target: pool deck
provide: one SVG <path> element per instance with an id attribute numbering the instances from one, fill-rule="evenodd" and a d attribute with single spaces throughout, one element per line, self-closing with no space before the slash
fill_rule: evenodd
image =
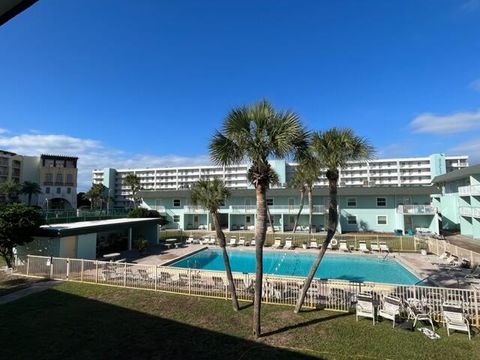
<path id="1" fill-rule="evenodd" d="M 443 287 L 469 289 L 473 288 L 471 284 L 465 280 L 465 276 L 471 271 L 467 269 L 457 270 L 450 270 L 437 264 L 443 263 L 437 255 L 423 255 L 416 253 L 395 253 L 391 252 L 388 256 L 396 259 L 410 271 L 415 275 L 421 279 L 428 285 Z M 194 244 L 189 244 L 181 248 L 165 249 L 160 247 L 151 249 L 149 254 L 136 260 L 135 263 L 149 265 L 164 265 L 208 247 L 204 245 Z M 360 256 L 375 257 L 384 256 L 384 254 L 375 253 L 365 254 L 359 251 L 345 252 L 340 252 L 337 250 L 327 250 L 327 254 L 335 254 L 339 255 L 352 254 Z M 294 250 L 274 249 L 267 247 L 266 251 L 290 252 L 295 253 L 315 254 L 317 250 L 311 249 L 295 248 Z M 253 251 L 254 247 L 236 247 L 236 249 L 244 249 Z"/>

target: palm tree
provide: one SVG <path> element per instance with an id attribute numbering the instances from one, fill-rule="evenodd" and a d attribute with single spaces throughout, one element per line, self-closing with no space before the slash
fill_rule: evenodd
<path id="1" fill-rule="evenodd" d="M 222 250 L 224 265 L 232 298 L 232 304 L 235 311 L 239 311 L 239 306 L 234 284 L 229 258 L 226 248 L 226 243 L 225 236 L 221 228 L 218 213 L 218 209 L 221 205 L 231 194 L 229 190 L 225 186 L 224 182 L 219 179 L 215 179 L 213 180 L 198 180 L 193 186 L 191 192 L 191 199 L 194 205 L 198 204 L 209 211 L 212 216 L 213 223 L 215 228 L 217 239 Z"/>
<path id="2" fill-rule="evenodd" d="M 97 184 L 92 184 L 92 187 L 84 194 L 85 198 L 90 200 L 91 204 L 91 209 L 98 206 L 99 204 L 97 203 L 100 203 L 100 208 L 101 210 L 103 208 L 103 204 L 106 198 L 106 189 L 107 189 L 103 184 L 99 183 Z"/>
<path id="3" fill-rule="evenodd" d="M 297 159 L 300 153 L 305 151 L 307 132 L 303 127 L 297 115 L 290 111 L 277 112 L 268 101 L 264 100 L 255 104 L 232 109 L 224 121 L 222 131 L 215 133 L 209 145 L 210 153 L 213 162 L 219 165 L 225 165 L 238 164 L 247 160 L 251 163 L 248 173 L 248 178 L 255 188 L 257 205 L 255 234 L 256 244 L 256 268 L 253 325 L 253 335 L 258 338 L 261 334 L 260 315 L 261 307 L 263 272 L 263 248 L 266 237 L 267 221 L 266 193 L 273 180 L 279 178 L 267 160 L 271 158 L 284 158 L 294 155 Z"/>
<path id="4" fill-rule="evenodd" d="M 127 175 L 124 179 L 124 181 L 125 185 L 129 186 L 132 194 L 133 204 L 135 209 L 137 206 L 137 200 L 136 195 L 139 190 L 141 190 L 140 179 L 136 174 L 131 173 Z"/>
<path id="5" fill-rule="evenodd" d="M 21 189 L 21 185 L 18 183 L 14 181 L 9 180 L 0 184 L 0 194 L 5 194 L 7 199 L 7 202 L 10 203 L 16 202 L 18 198 L 18 194 L 20 193 Z"/>
<path id="6" fill-rule="evenodd" d="M 300 207 L 295 220 L 293 232 L 295 233 L 301 213 L 303 210 L 305 194 L 306 192 L 308 194 L 309 214 L 309 234 L 312 230 L 313 199 L 313 189 L 314 185 L 321 173 L 320 164 L 313 158 L 307 154 L 307 157 L 300 162 L 295 171 L 290 183 L 291 186 L 300 190 Z"/>
<path id="7" fill-rule="evenodd" d="M 339 168 L 344 167 L 347 163 L 347 161 L 367 159 L 371 158 L 374 153 L 374 149 L 365 138 L 355 135 L 351 129 L 343 129 L 333 128 L 323 132 L 313 133 L 311 148 L 313 156 L 327 169 L 326 176 L 328 180 L 329 192 L 329 198 L 328 223 L 327 236 L 321 248 L 317 257 L 312 265 L 299 297 L 294 310 L 297 314 L 300 310 L 315 273 L 322 260 L 328 246 L 335 233 L 338 224 L 337 193 L 339 174 Z"/>
<path id="8" fill-rule="evenodd" d="M 32 196 L 35 195 L 43 193 L 39 184 L 35 182 L 26 181 L 22 184 L 21 193 L 24 194 L 28 195 L 28 205 L 30 206 L 31 204 Z"/>

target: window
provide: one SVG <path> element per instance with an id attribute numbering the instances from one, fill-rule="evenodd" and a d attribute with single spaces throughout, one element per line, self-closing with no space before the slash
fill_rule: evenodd
<path id="1" fill-rule="evenodd" d="M 67 174 L 66 179 L 67 184 L 72 184 L 73 186 L 73 175 L 71 174 Z"/>
<path id="2" fill-rule="evenodd" d="M 356 207 L 357 205 L 356 198 L 347 198 L 347 207 Z"/>
<path id="3" fill-rule="evenodd" d="M 251 216 L 246 216 L 246 222 L 249 223 L 251 222 Z"/>
<path id="4" fill-rule="evenodd" d="M 175 207 L 179 207 L 181 206 L 181 202 L 180 199 L 174 199 L 173 202 L 173 206 Z"/>
<path id="5" fill-rule="evenodd" d="M 350 225 L 356 225 L 357 223 L 357 219 L 355 215 L 348 215 L 347 218 L 347 223 Z"/>
<path id="6" fill-rule="evenodd" d="M 52 173 L 46 173 L 45 176 L 45 182 L 51 182 L 53 181 L 53 177 Z"/>
<path id="7" fill-rule="evenodd" d="M 175 215 L 173 216 L 173 220 L 175 223 L 179 223 L 180 221 L 180 217 L 179 215 Z"/>
<path id="8" fill-rule="evenodd" d="M 377 207 L 386 207 L 386 198 L 382 197 L 377 197 Z"/>
<path id="9" fill-rule="evenodd" d="M 377 218 L 377 225 L 387 225 L 387 216 L 385 215 L 378 215 Z"/>
<path id="10" fill-rule="evenodd" d="M 61 193 L 61 188 L 59 187 L 56 188 L 56 193 L 59 194 Z"/>
<path id="11" fill-rule="evenodd" d="M 269 206 L 273 206 L 274 203 L 273 198 L 267 198 L 266 201 L 266 205 Z"/>
<path id="12" fill-rule="evenodd" d="M 63 174 L 59 173 L 57 174 L 56 175 L 56 180 L 55 180 L 57 184 L 63 183 Z"/>
<path id="13" fill-rule="evenodd" d="M 50 187 L 46 187 L 45 189 L 45 193 L 48 194 L 50 193 Z"/>
<path id="14" fill-rule="evenodd" d="M 71 194 L 71 189 L 69 186 L 67 189 L 67 194 Z"/>

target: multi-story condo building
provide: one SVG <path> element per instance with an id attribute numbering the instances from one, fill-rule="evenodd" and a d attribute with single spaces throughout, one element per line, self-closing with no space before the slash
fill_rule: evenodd
<path id="1" fill-rule="evenodd" d="M 243 164 L 225 167 L 212 165 L 206 166 L 125 169 L 117 169 L 109 168 L 93 171 L 93 183 L 103 183 L 107 188 L 110 194 L 115 200 L 115 205 L 121 207 L 127 207 L 132 205 L 131 193 L 128 186 L 123 183 L 123 179 L 129 174 L 136 174 L 140 179 L 142 190 L 176 190 L 187 189 L 199 179 L 209 179 L 218 178 L 223 179 L 228 187 L 232 189 L 247 189 L 251 187 L 247 179 L 248 164 Z M 340 176 L 339 183 L 340 187 L 379 187 L 429 186 L 435 176 L 468 166 L 468 156 L 447 156 L 443 154 L 433 154 L 427 157 L 397 158 L 349 162 L 348 166 L 340 170 Z M 272 160 L 271 164 L 278 174 L 280 182 L 279 188 L 286 188 L 298 164 L 288 162 L 284 160 Z M 327 186 L 327 179 L 319 178 L 316 184 L 317 187 Z"/>
<path id="2" fill-rule="evenodd" d="M 32 197 L 32 205 L 36 205 L 50 209 L 67 209 L 76 208 L 77 178 L 77 162 L 78 158 L 65 156 L 55 155 L 27 156 L 21 155 L 6 151 L 0 150 L 0 183 L 7 181 L 13 181 L 17 183 L 22 183 L 26 181 L 34 182 L 39 184 L 42 192 L 41 194 L 37 194 Z M 5 194 L 0 194 L 0 202 L 6 201 Z M 26 196 L 20 196 L 20 199 L 26 201 Z"/>
<path id="3" fill-rule="evenodd" d="M 461 234 L 476 239 L 480 239 L 480 165 L 477 165 L 458 170 L 442 175 L 435 177 L 432 181 L 441 189 L 441 193 L 434 198 L 434 203 L 438 208 L 441 215 L 443 228 L 447 230 L 459 230 Z"/>

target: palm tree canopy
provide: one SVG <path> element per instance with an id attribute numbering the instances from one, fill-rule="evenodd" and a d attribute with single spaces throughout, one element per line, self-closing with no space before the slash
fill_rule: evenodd
<path id="1" fill-rule="evenodd" d="M 305 187 L 310 187 L 311 189 L 316 181 L 317 181 L 321 174 L 321 167 L 320 163 L 317 159 L 311 158 L 303 159 L 296 168 L 294 173 L 291 179 L 290 178 L 289 186 L 294 188 L 301 189 Z"/>
<path id="2" fill-rule="evenodd" d="M 24 194 L 32 195 L 34 194 L 38 194 L 43 193 L 39 184 L 35 182 L 25 181 L 22 185 L 21 192 Z"/>
<path id="3" fill-rule="evenodd" d="M 200 179 L 192 186 L 191 195 L 191 199 L 194 205 L 199 205 L 211 212 L 216 212 L 218 209 L 231 194 L 231 192 L 226 187 L 223 181 L 219 179 L 209 180 L 204 180 Z"/>
<path id="4" fill-rule="evenodd" d="M 252 182 L 270 183 L 271 169 L 268 159 L 275 158 L 286 158 L 293 155 L 294 158 L 300 158 L 302 151 L 307 150 L 307 139 L 309 134 L 302 125 L 297 114 L 290 111 L 275 111 L 272 105 L 265 99 L 253 105 L 241 107 L 231 110 L 224 121 L 223 130 L 215 133 L 209 146 L 211 158 L 216 164 L 224 166 L 248 161 L 252 163 L 249 176 Z"/>
<path id="5" fill-rule="evenodd" d="M 21 184 L 18 183 L 10 180 L 8 181 L 6 181 L 0 184 L 0 193 L 3 193 L 9 195 L 14 195 L 18 194 L 21 190 Z"/>
<path id="6" fill-rule="evenodd" d="M 372 158 L 374 154 L 374 149 L 365 138 L 355 135 L 352 129 L 345 129 L 333 128 L 326 131 L 314 133 L 312 137 L 312 151 L 314 155 L 324 167 L 331 171 L 337 171 L 338 168 L 345 167 L 348 161 L 361 160 L 367 160 Z"/>
<path id="7" fill-rule="evenodd" d="M 137 175 L 133 174 L 128 174 L 124 179 L 124 183 L 128 186 L 132 188 L 134 188 L 138 190 L 140 187 L 140 179 Z"/>

